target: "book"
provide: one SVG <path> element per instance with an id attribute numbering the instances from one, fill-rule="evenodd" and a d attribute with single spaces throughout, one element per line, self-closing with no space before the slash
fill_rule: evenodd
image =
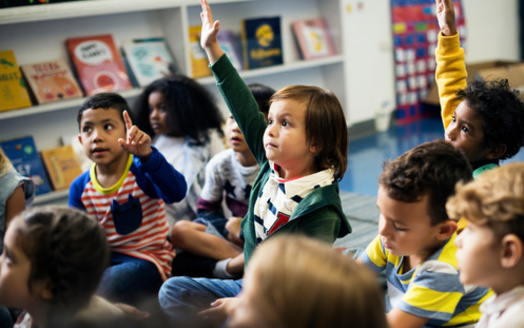
<path id="1" fill-rule="evenodd" d="M 1 141 L 0 142 L 0 146 L 6 155 L 10 160 L 14 168 L 21 174 L 29 178 L 33 181 L 35 188 L 35 195 L 40 195 L 51 191 L 50 187 L 43 165 L 39 156 L 32 136 L 25 136 L 19 138 Z"/>
<path id="2" fill-rule="evenodd" d="M 295 40 L 298 47 L 300 57 L 304 59 L 310 59 L 326 57 L 334 55 L 335 53 L 331 37 L 324 18 L 315 18 L 309 19 L 299 20 L 292 22 L 292 29 Z"/>
<path id="3" fill-rule="evenodd" d="M 240 40 L 237 38 L 232 30 L 226 30 L 219 30 L 217 35 L 217 39 L 223 51 L 224 51 L 235 68 L 239 71 L 243 70 L 243 64 Z"/>
<path id="4" fill-rule="evenodd" d="M 81 164 L 76 154 L 71 145 L 66 145 L 42 151 L 40 153 L 45 168 L 52 186 L 54 190 L 68 189 L 75 178 L 79 176 L 82 172 Z"/>
<path id="5" fill-rule="evenodd" d="M 244 55 L 244 65 L 245 69 L 252 69 L 282 64 L 283 60 L 280 17 L 264 17 L 245 19 L 242 22 L 242 36 Z"/>
<path id="6" fill-rule="evenodd" d="M 176 65 L 172 55 L 164 39 L 162 38 L 156 38 L 152 39 L 139 39 L 124 41 L 121 46 L 124 60 L 128 62 L 131 81 L 135 80 L 138 87 L 144 87 L 148 85 L 152 82 L 163 77 L 173 75 L 176 71 Z"/>
<path id="7" fill-rule="evenodd" d="M 13 50 L 7 50 L 3 51 L 0 51 L 0 111 L 3 111 L 31 106 L 31 101 L 14 54 Z"/>
<path id="8" fill-rule="evenodd" d="M 131 88 L 131 84 L 121 57 L 112 36 L 108 35 L 101 35 L 70 38 L 66 40 L 66 44 L 70 57 L 79 80 L 86 94 L 91 95 L 102 92 L 112 92 Z"/>
<path id="9" fill-rule="evenodd" d="M 82 92 L 70 68 L 63 59 L 52 60 L 30 64 L 25 64 L 20 66 L 22 72 L 29 86 L 34 99 L 39 104 L 65 99 L 82 97 Z"/>
<path id="10" fill-rule="evenodd" d="M 205 52 L 201 46 L 200 41 L 201 25 L 197 25 L 193 26 L 189 26 L 189 46 L 190 56 L 192 71 L 192 77 L 196 78 L 201 77 L 208 76 L 212 74 L 208 66 L 209 63 Z"/>

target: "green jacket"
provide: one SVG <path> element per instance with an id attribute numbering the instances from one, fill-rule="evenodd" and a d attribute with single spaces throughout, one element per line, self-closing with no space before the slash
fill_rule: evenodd
<path id="1" fill-rule="evenodd" d="M 255 234 L 253 209 L 259 194 L 268 180 L 271 172 L 270 164 L 266 157 L 263 145 L 263 136 L 267 125 L 263 115 L 259 110 L 258 106 L 249 89 L 225 55 L 216 62 L 210 66 L 215 76 L 218 87 L 227 105 L 240 128 L 251 151 L 254 155 L 261 169 L 252 187 L 248 211 L 241 224 L 245 239 L 244 248 L 245 263 L 247 264 L 255 248 L 259 242 Z M 337 238 L 345 235 L 351 232 L 351 227 L 342 209 L 339 194 L 338 184 L 335 180 L 331 185 L 314 190 L 301 201 L 293 213 L 288 223 L 275 231 L 271 236 L 282 233 L 299 233 L 331 243 Z"/>

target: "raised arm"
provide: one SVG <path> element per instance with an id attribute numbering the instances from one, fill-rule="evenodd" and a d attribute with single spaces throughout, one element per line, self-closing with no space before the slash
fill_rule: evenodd
<path id="1" fill-rule="evenodd" d="M 436 0 L 436 10 L 438 22 L 442 33 L 445 36 L 454 36 L 457 32 L 455 19 L 454 8 L 451 0 Z"/>
<path id="2" fill-rule="evenodd" d="M 219 30 L 220 21 L 214 21 L 212 13 L 209 5 L 207 0 L 200 0 L 202 11 L 200 15 L 202 20 L 201 41 L 201 46 L 205 51 L 208 57 L 209 61 L 211 65 L 215 63 L 224 53 L 218 42 L 217 38 L 217 34 Z"/>

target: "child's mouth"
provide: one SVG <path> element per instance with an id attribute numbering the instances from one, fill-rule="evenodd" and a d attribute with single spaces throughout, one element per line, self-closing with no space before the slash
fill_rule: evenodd
<path id="1" fill-rule="evenodd" d="M 108 151 L 107 149 L 101 148 L 96 148 L 92 150 L 92 154 L 97 155 L 99 155 L 103 153 Z"/>

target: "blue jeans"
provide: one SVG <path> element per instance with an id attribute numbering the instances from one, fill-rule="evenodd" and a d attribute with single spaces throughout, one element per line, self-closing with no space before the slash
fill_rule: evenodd
<path id="1" fill-rule="evenodd" d="M 156 297 L 159 289 L 162 283 L 162 279 L 155 264 L 145 260 L 115 252 L 111 252 L 111 266 L 105 270 L 97 291 L 97 294 L 104 297 L 113 302 L 119 302 L 136 305 L 145 298 L 150 297 Z"/>
<path id="2" fill-rule="evenodd" d="M 190 322 L 194 319 L 197 313 L 205 309 L 209 308 L 211 303 L 219 298 L 230 297 L 235 297 L 240 293 L 242 286 L 242 279 L 234 280 L 229 280 L 202 278 L 192 278 L 184 276 L 182 277 L 173 277 L 167 280 L 161 287 L 159 293 L 159 302 L 162 309 L 172 322 L 180 324 Z"/>

